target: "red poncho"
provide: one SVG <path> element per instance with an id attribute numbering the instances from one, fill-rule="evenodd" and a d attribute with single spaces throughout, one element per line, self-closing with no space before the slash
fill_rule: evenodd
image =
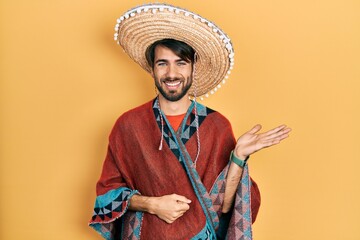
<path id="1" fill-rule="evenodd" d="M 119 118 L 110 134 L 108 152 L 104 163 L 101 177 L 97 184 L 97 196 L 93 215 L 90 225 L 106 239 L 218 239 L 224 238 L 231 239 L 252 239 L 251 224 L 255 220 L 260 203 L 260 195 L 256 184 L 249 178 L 247 165 L 244 169 L 242 179 L 238 187 L 232 210 L 229 214 L 222 214 L 221 210 L 225 189 L 226 176 L 229 165 L 229 157 L 236 144 L 229 121 L 222 115 L 196 102 L 198 118 L 201 151 L 195 168 L 193 162 L 197 153 L 196 121 L 194 111 L 195 102 L 192 103 L 182 123 L 177 132 L 173 130 L 164 116 L 160 119 L 160 112 L 156 99 L 125 113 Z M 171 224 L 166 223 L 155 215 L 144 212 L 136 212 L 128 210 L 129 200 L 133 194 L 140 194 L 146 196 L 162 196 L 174 193 L 185 196 L 192 201 L 189 210 L 181 217 Z M 161 137 L 161 119 L 164 119 L 164 142 L 162 150 L 158 150 Z"/>

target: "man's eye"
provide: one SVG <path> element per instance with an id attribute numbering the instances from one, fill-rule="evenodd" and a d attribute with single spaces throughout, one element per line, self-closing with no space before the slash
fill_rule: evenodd
<path id="1" fill-rule="evenodd" d="M 188 64 L 185 62 L 178 62 L 178 65 L 181 66 Z"/>
<path id="2" fill-rule="evenodd" d="M 158 63 L 157 66 L 165 66 L 167 64 L 163 62 L 160 63 Z"/>

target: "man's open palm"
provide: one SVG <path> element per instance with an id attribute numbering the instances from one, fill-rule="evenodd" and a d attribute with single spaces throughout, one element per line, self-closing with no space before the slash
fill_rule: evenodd
<path id="1" fill-rule="evenodd" d="M 274 145 L 280 143 L 280 141 L 288 137 L 291 130 L 285 125 L 281 125 L 275 128 L 263 133 L 258 133 L 262 127 L 261 125 L 257 124 L 250 130 L 238 138 L 235 149 L 235 153 L 238 158 L 244 159 L 248 156 L 260 150 Z"/>

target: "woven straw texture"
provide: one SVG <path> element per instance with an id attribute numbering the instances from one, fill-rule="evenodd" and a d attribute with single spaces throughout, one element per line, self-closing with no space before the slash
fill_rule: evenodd
<path id="1" fill-rule="evenodd" d="M 161 39 L 170 38 L 182 41 L 193 47 L 197 54 L 197 61 L 195 66 L 194 83 L 188 92 L 192 96 L 201 96 L 211 91 L 219 85 L 229 72 L 230 64 L 229 54 L 233 51 L 231 45 L 231 52 L 226 48 L 226 44 L 220 36 L 218 28 L 212 23 L 188 11 L 178 8 L 172 11 L 166 8 L 160 10 L 151 5 L 153 8 L 146 11 L 138 8 L 128 12 L 118 26 L 118 41 L 128 55 L 143 68 L 150 73 L 151 69 L 147 62 L 145 56 L 146 49 L 154 42 Z"/>

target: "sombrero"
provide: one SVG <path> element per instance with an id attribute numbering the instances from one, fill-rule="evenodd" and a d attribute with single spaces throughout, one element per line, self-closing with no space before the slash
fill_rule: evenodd
<path id="1" fill-rule="evenodd" d="M 146 4 L 131 9 L 118 19 L 115 28 L 114 40 L 123 47 L 124 51 L 137 63 L 146 71 L 151 72 L 151 68 L 146 61 L 145 53 L 147 48 L 153 43 L 158 40 L 169 38 L 182 41 L 193 47 L 197 55 L 197 60 L 195 64 L 195 82 L 188 92 L 192 96 L 201 96 L 205 95 L 207 97 L 217 91 L 226 81 L 234 65 L 234 52 L 232 44 L 228 36 L 218 27 L 212 22 L 190 11 L 181 8 L 166 4 Z"/>

